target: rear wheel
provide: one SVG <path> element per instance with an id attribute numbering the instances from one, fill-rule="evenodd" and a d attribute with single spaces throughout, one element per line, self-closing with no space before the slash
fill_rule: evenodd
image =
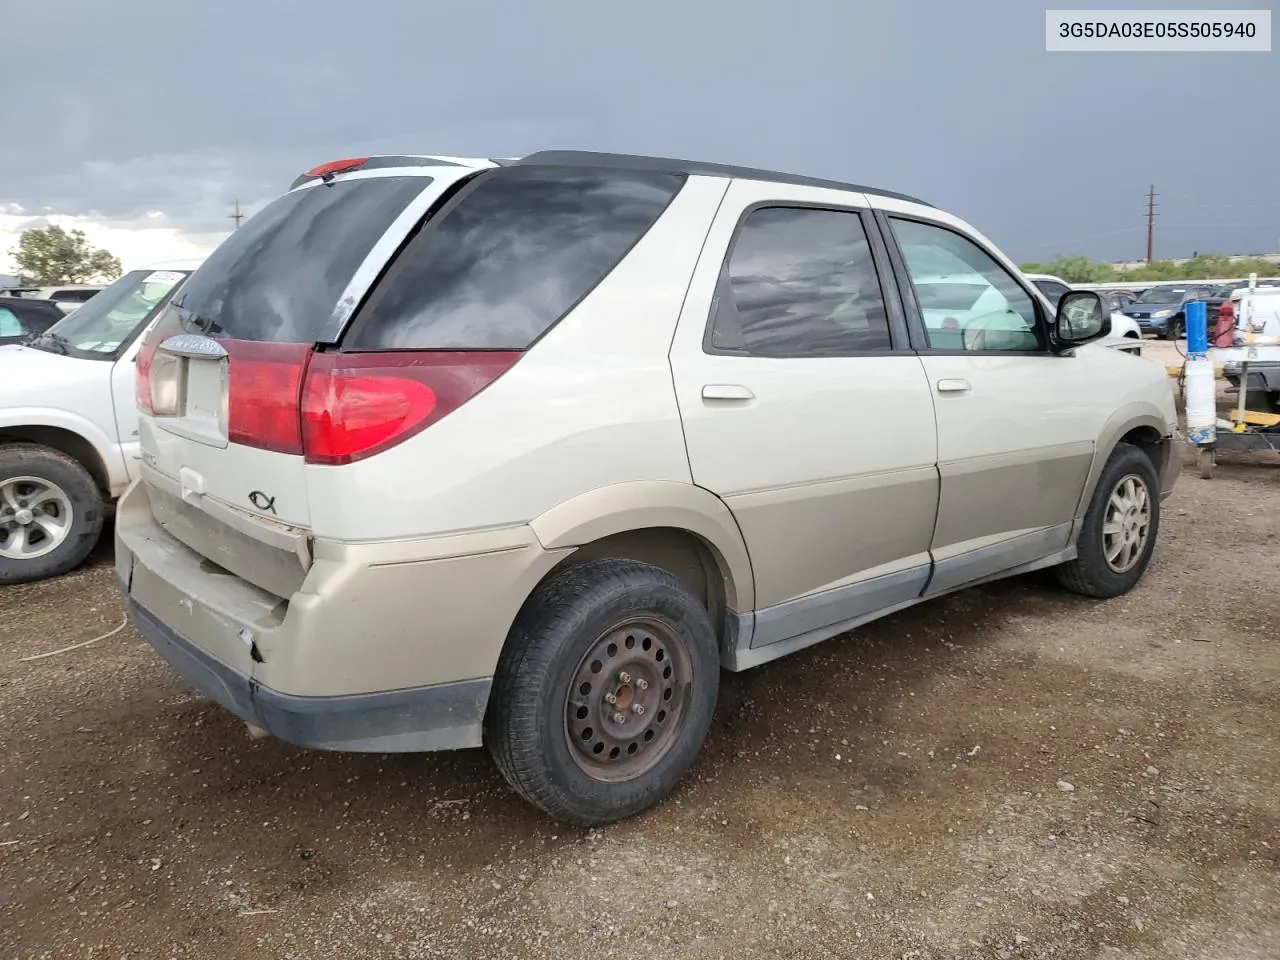
<path id="1" fill-rule="evenodd" d="M 1077 545 L 1077 558 L 1057 568 L 1058 581 L 1067 589 L 1082 595 L 1100 598 L 1112 598 L 1128 592 L 1141 579 L 1150 560 L 1158 534 L 1160 507 L 1158 478 L 1151 460 L 1138 448 L 1129 444 L 1119 444 L 1103 469 L 1084 519 Z"/>
<path id="2" fill-rule="evenodd" d="M 705 607 L 673 576 L 661 568 L 626 560 L 601 560 L 569 568 L 537 589 L 516 621 L 497 669 L 486 726 L 486 742 L 501 772 L 516 792 L 557 820 L 578 825 L 600 825 L 635 815 L 663 799 L 691 766 L 709 729 L 718 690 L 719 660 L 714 632 Z"/>
<path id="3" fill-rule="evenodd" d="M 0 585 L 33 581 L 63 574 L 82 563 L 98 541 L 103 523 L 104 502 L 95 481 L 79 462 L 64 453 L 38 445 L 16 444 L 0 446 Z"/>

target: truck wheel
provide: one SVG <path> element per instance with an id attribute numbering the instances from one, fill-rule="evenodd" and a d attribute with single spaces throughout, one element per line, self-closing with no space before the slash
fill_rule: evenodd
<path id="1" fill-rule="evenodd" d="M 58 451 L 32 444 L 0 445 L 0 585 L 38 580 L 66 573 L 84 561 L 98 541 L 102 528 L 104 511 L 103 498 L 93 478 L 77 460 Z"/>
<path id="2" fill-rule="evenodd" d="M 1113 598 L 1127 593 L 1141 578 L 1150 560 L 1158 534 L 1160 511 L 1159 482 L 1152 462 L 1141 450 L 1131 444 L 1119 444 L 1105 465 L 1085 516 L 1077 545 L 1077 558 L 1056 568 L 1060 585 L 1072 592 L 1096 598 Z"/>
<path id="3" fill-rule="evenodd" d="M 627 560 L 599 560 L 568 568 L 539 587 L 516 619 L 496 671 L 486 723 L 486 743 L 506 781 L 523 797 L 558 821 L 585 826 L 609 823 L 637 814 L 663 799 L 690 768 L 709 730 L 718 692 L 719 659 L 715 635 L 706 608 L 673 575 L 658 567 Z"/>

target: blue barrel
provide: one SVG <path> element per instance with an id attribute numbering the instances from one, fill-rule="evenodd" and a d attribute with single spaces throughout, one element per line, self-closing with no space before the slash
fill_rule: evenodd
<path id="1" fill-rule="evenodd" d="M 1208 333 L 1207 304 L 1200 301 L 1192 301 L 1185 304 L 1186 327 L 1188 356 L 1206 356 L 1208 349 Z"/>

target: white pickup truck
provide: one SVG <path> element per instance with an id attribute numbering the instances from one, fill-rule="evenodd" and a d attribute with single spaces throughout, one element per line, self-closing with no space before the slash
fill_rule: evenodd
<path id="1" fill-rule="evenodd" d="M 138 473 L 138 425 L 135 401 L 135 358 L 144 333 L 200 261 L 176 261 L 129 272 L 41 334 L 22 345 L 0 346 L 0 586 L 59 575 L 83 563 L 98 541 L 105 517 L 118 497 Z"/>

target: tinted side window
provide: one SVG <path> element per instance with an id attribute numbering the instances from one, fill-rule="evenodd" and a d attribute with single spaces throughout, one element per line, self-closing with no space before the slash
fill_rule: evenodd
<path id="1" fill-rule="evenodd" d="M 837 356 L 891 348 L 884 301 L 862 217 L 858 213 L 787 207 L 766 207 L 751 211 L 740 227 L 722 272 L 715 301 L 710 342 L 711 349 L 773 357 Z"/>
<path id="2" fill-rule="evenodd" d="M 49 299 L 61 302 L 76 302 L 81 303 L 86 302 L 99 291 L 87 290 L 60 290 L 54 292 Z"/>
<path id="3" fill-rule="evenodd" d="M 971 351 L 1037 351 L 1044 347 L 1034 300 L 1006 269 L 970 239 L 944 226 L 890 217 L 891 227 L 905 260 L 931 349 Z M 955 289 L 965 287 L 964 297 L 939 297 L 934 291 Z"/>
<path id="4" fill-rule="evenodd" d="M 512 167 L 487 172 L 430 220 L 406 247 L 357 319 L 348 343 L 353 349 L 525 349 L 555 324 L 603 280 L 658 219 L 685 181 L 682 176 L 635 172 L 524 168 Z"/>

